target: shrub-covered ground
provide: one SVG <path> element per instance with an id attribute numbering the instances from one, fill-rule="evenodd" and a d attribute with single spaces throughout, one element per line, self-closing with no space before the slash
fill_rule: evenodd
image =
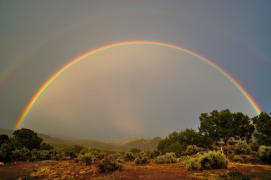
<path id="1" fill-rule="evenodd" d="M 242 162 L 237 160 L 241 158 L 234 158 L 234 154 L 225 155 L 229 160 L 226 168 L 217 169 L 201 170 L 195 169 L 189 170 L 184 166 L 184 161 L 194 158 L 195 160 L 195 166 L 197 166 L 201 155 L 195 153 L 191 155 L 185 155 L 181 157 L 176 157 L 176 163 L 175 161 L 164 163 L 158 163 L 153 159 L 149 159 L 149 163 L 136 163 L 133 161 L 125 161 L 125 158 L 121 161 L 116 162 L 117 159 L 121 159 L 126 154 L 119 154 L 106 159 L 106 161 L 94 160 L 88 165 L 83 161 L 76 162 L 73 160 L 62 160 L 50 162 L 50 161 L 29 162 L 13 164 L 9 164 L 4 166 L 0 166 L 0 179 L 3 180 L 25 178 L 27 171 L 35 179 L 110 179 L 132 179 L 130 180 L 139 179 L 188 179 L 186 180 L 195 179 L 218 179 L 219 175 L 223 174 L 227 174 L 233 171 L 238 167 L 238 171 L 245 175 L 249 174 L 255 170 L 257 176 L 250 179 L 264 179 L 260 173 L 271 171 L 271 165 L 266 162 L 263 162 L 257 154 L 237 154 L 242 158 Z M 112 172 L 100 172 L 99 167 L 111 167 L 117 165 L 115 164 L 120 163 L 120 169 Z M 98 154 L 92 151 L 92 152 L 83 152 L 89 157 L 91 153 L 95 156 L 99 157 Z M 146 157 L 144 154 L 134 154 L 137 156 Z M 161 156 L 160 159 L 164 157 L 165 156 Z M 171 157 L 174 157 L 173 153 Z"/>

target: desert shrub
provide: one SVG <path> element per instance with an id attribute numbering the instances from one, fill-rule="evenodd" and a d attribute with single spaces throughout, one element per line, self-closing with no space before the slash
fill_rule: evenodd
<path id="1" fill-rule="evenodd" d="M 154 159 L 154 162 L 160 164 L 171 163 L 175 163 L 177 161 L 175 153 L 167 153 L 164 155 L 159 156 Z"/>
<path id="2" fill-rule="evenodd" d="M 184 155 L 191 155 L 200 151 L 204 151 L 205 149 L 204 148 L 200 148 L 194 145 L 191 145 L 187 146 L 187 147 L 186 151 L 181 154 Z"/>
<path id="3" fill-rule="evenodd" d="M 153 159 L 162 154 L 161 153 L 161 152 L 157 150 L 147 150 L 149 151 L 144 151 L 148 157 L 148 158 Z"/>
<path id="4" fill-rule="evenodd" d="M 233 151 L 234 149 L 235 154 L 251 154 L 252 152 L 251 146 L 249 146 L 246 142 L 244 143 L 239 143 L 241 142 L 238 143 L 233 146 Z"/>
<path id="5" fill-rule="evenodd" d="M 230 154 L 234 155 L 235 153 L 234 147 L 236 146 L 232 145 L 234 146 L 228 145 L 230 146 L 224 146 L 222 147 L 223 149 L 224 154 Z M 219 152 L 221 150 L 220 148 Z"/>
<path id="6" fill-rule="evenodd" d="M 135 154 L 140 152 L 142 151 L 138 148 L 132 148 L 128 151 L 134 153 Z"/>
<path id="7" fill-rule="evenodd" d="M 77 154 L 79 154 L 84 148 L 84 147 L 76 145 L 74 145 L 71 147 L 71 151 L 72 151 Z"/>
<path id="8" fill-rule="evenodd" d="M 258 152 L 259 157 L 260 155 L 261 160 L 266 162 L 270 164 L 271 164 L 271 147 L 267 147 L 263 145 L 259 147 Z"/>
<path id="9" fill-rule="evenodd" d="M 80 154 L 85 155 L 83 154 L 87 153 L 91 151 L 87 149 L 82 149 L 80 152 Z M 94 153 L 93 151 L 92 153 Z"/>
<path id="10" fill-rule="evenodd" d="M 142 152 L 138 153 L 138 154 L 134 161 L 136 165 L 137 163 L 137 165 L 140 164 L 145 164 L 149 162 L 149 159 L 146 154 L 147 153 Z"/>
<path id="11" fill-rule="evenodd" d="M 228 163 L 228 159 L 225 157 L 226 156 L 220 153 L 222 152 L 210 151 L 209 152 L 199 157 L 198 164 L 198 170 L 208 169 L 225 168 L 226 168 Z"/>
<path id="12" fill-rule="evenodd" d="M 195 164 L 195 158 L 190 158 L 192 159 L 185 160 L 183 163 L 183 164 L 187 170 L 189 170 L 196 169 Z"/>
<path id="13" fill-rule="evenodd" d="M 96 159 L 100 160 L 104 159 L 104 158 L 107 154 L 105 152 L 101 152 L 96 154 L 95 153 Z"/>
<path id="14" fill-rule="evenodd" d="M 79 154 L 79 156 L 77 158 L 78 161 L 86 164 L 87 165 L 91 165 L 89 164 L 94 163 L 96 158 L 94 154 L 90 153 L 86 153 L 83 155 L 84 154 Z"/>
<path id="15" fill-rule="evenodd" d="M 135 160 L 135 156 L 134 153 L 130 152 L 126 152 L 128 153 L 125 153 L 124 157 L 125 161 L 134 161 Z"/>
<path id="16" fill-rule="evenodd" d="M 25 161 L 29 159 L 30 154 L 31 154 L 28 148 L 24 147 L 23 148 L 14 150 L 13 152 L 12 150 L 12 154 L 11 157 L 17 161 L 21 160 Z"/>
<path id="17" fill-rule="evenodd" d="M 49 150 L 49 151 L 52 161 L 54 159 L 58 160 L 66 155 L 65 154 L 63 151 L 61 151 L 56 149 L 53 149 Z"/>
<path id="18" fill-rule="evenodd" d="M 122 163 L 116 161 L 116 160 L 113 155 L 107 155 L 109 156 L 104 156 L 106 157 L 102 160 L 97 162 L 96 167 L 98 167 L 99 171 L 102 172 L 112 172 L 118 170 L 119 170 L 123 167 Z"/>
<path id="19" fill-rule="evenodd" d="M 243 161 L 243 158 L 238 155 L 236 155 L 233 157 L 233 161 Z"/>
<path id="20" fill-rule="evenodd" d="M 249 145 L 251 148 L 251 150 L 257 152 L 259 148 L 259 144 L 256 142 L 251 142 L 253 143 L 249 143 Z"/>
<path id="21" fill-rule="evenodd" d="M 40 160 L 40 152 L 35 149 L 32 149 L 29 156 L 29 160 L 31 161 L 35 161 Z"/>
<path id="22" fill-rule="evenodd" d="M 49 160 L 50 158 L 50 154 L 48 150 L 42 150 L 38 151 L 40 152 L 40 159 L 43 160 Z"/>
<path id="23" fill-rule="evenodd" d="M 120 157 L 115 158 L 117 162 L 122 163 L 125 161 L 123 157 L 122 156 L 118 156 Z"/>
<path id="24" fill-rule="evenodd" d="M 219 179 L 222 179 L 227 180 L 228 178 L 229 175 L 229 179 L 232 180 L 250 180 L 251 177 L 256 177 L 255 171 L 250 174 L 251 175 L 246 175 L 238 171 L 238 169 L 234 170 L 236 171 L 231 171 L 227 174 L 223 174 L 219 175 Z"/>
<path id="25" fill-rule="evenodd" d="M 7 153 L 10 149 L 8 144 L 6 143 L 2 144 L 2 146 L 0 148 L 0 158 L 1 156 L 4 157 L 8 154 Z"/>

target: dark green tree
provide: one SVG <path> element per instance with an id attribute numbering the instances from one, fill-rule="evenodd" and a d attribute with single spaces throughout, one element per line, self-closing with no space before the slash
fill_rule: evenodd
<path id="1" fill-rule="evenodd" d="M 204 136 L 204 138 L 210 142 L 214 142 L 219 141 L 222 139 L 228 147 L 230 138 L 234 138 L 235 140 L 239 140 L 240 137 L 243 141 L 245 139 L 249 142 L 251 138 L 254 131 L 254 126 L 250 124 L 250 118 L 246 115 L 240 112 L 235 113 L 231 113 L 228 109 L 218 112 L 217 110 L 213 110 L 208 117 L 208 113 L 201 113 L 201 116 L 199 117 L 201 125 L 198 129 L 199 129 L 199 133 Z"/>
<path id="2" fill-rule="evenodd" d="M 253 134 L 255 138 L 258 142 L 259 145 L 271 146 L 271 116 L 269 115 L 265 112 L 261 112 L 260 115 L 256 116 L 253 119 L 252 117 L 253 122 L 256 126 L 256 131 L 257 129 L 258 133 L 256 132 Z"/>
<path id="3" fill-rule="evenodd" d="M 35 149 L 39 149 L 40 147 L 40 145 L 43 140 L 43 139 L 37 136 L 37 133 L 30 129 L 22 128 L 23 129 L 16 130 L 13 132 L 13 136 L 14 140 L 13 144 L 16 149 L 19 149 L 25 147 L 29 149 L 30 150 Z"/>
<path id="4" fill-rule="evenodd" d="M 170 147 L 171 142 L 167 136 L 164 140 L 163 138 L 161 141 L 160 140 L 157 146 L 157 150 L 161 152 L 163 154 L 167 153 L 166 152 L 166 149 L 169 145 Z"/>
<path id="5" fill-rule="evenodd" d="M 54 149 L 53 146 L 52 146 L 48 143 L 41 143 L 39 150 L 47 150 Z"/>

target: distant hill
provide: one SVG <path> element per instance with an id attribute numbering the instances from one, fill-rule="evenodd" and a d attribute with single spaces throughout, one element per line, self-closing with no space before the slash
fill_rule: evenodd
<path id="1" fill-rule="evenodd" d="M 159 142 L 159 141 L 163 140 L 159 137 L 154 137 L 156 138 L 152 138 L 152 140 L 143 146 L 141 150 L 153 150 L 157 149 L 157 146 Z"/>
<path id="2" fill-rule="evenodd" d="M 120 146 L 120 148 L 137 148 L 142 149 L 142 147 L 143 147 L 148 143 L 145 139 L 138 137 L 133 139 L 132 140 L 125 143 Z"/>
<path id="3" fill-rule="evenodd" d="M 99 141 L 100 141 L 107 144 L 112 144 L 116 146 L 119 146 L 124 143 L 128 141 L 120 138 L 111 138 L 109 139 L 99 139 Z"/>
<path id="4" fill-rule="evenodd" d="M 13 130 L 9 130 L 1 129 L 0 127 L 0 135 L 4 134 L 9 136 L 13 136 Z"/>
<path id="5" fill-rule="evenodd" d="M 111 144 L 107 144 L 96 140 L 90 139 L 86 139 L 84 140 L 74 141 L 73 144 L 76 145 L 83 146 L 91 148 L 103 149 L 108 150 L 118 150 L 118 147 Z"/>
<path id="6" fill-rule="evenodd" d="M 149 142 L 154 138 L 142 138 L 148 142 Z"/>

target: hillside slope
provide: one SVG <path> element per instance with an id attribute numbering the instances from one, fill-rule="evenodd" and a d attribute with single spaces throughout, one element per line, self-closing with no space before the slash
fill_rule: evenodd
<path id="1" fill-rule="evenodd" d="M 153 150 L 157 149 L 157 146 L 160 140 L 161 141 L 162 140 L 159 136 L 154 138 L 153 139 L 142 147 L 142 150 Z"/>

